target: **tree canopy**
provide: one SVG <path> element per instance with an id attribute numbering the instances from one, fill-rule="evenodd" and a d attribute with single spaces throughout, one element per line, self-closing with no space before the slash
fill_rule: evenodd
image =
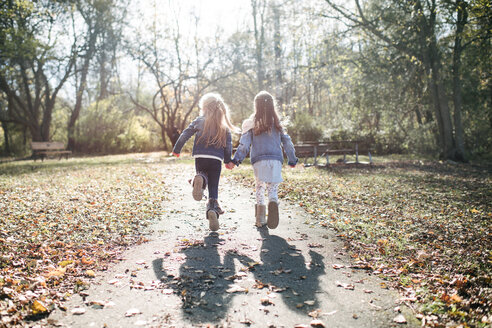
<path id="1" fill-rule="evenodd" d="M 122 152 L 167 149 L 176 141 L 179 134 L 198 112 L 198 100 L 207 91 L 221 92 L 230 108 L 236 125 L 252 113 L 252 101 L 255 94 L 264 89 L 276 96 L 279 110 L 292 134 L 300 141 L 313 133 L 319 140 L 362 139 L 371 144 L 376 152 L 419 153 L 459 161 L 490 155 L 492 142 L 491 22 L 491 5 L 486 0 L 414 0 L 410 1 L 376 0 L 339 2 L 331 0 L 253 0 L 241 3 L 235 26 L 223 25 L 213 12 L 172 1 L 164 5 L 152 0 L 144 2 L 126 0 L 9 1 L 0 4 L 0 110 L 2 155 L 29 153 L 28 141 L 63 140 L 75 152 Z M 115 135 L 126 142 L 117 142 L 89 133 L 96 124 L 103 131 L 120 131 Z M 115 110 L 126 119 L 122 122 L 111 120 Z M 94 149 L 103 139 L 106 145 Z"/>

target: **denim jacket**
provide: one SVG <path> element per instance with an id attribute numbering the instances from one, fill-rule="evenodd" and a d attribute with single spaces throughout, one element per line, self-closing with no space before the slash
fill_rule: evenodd
<path id="1" fill-rule="evenodd" d="M 176 143 L 173 150 L 174 153 L 179 154 L 182 148 L 188 139 L 196 133 L 192 153 L 193 157 L 212 157 L 225 162 L 223 163 L 228 163 L 231 161 L 232 147 L 231 131 L 227 130 L 226 139 L 226 147 L 218 147 L 215 145 L 206 145 L 204 140 L 199 140 L 203 133 L 203 129 L 205 120 L 204 116 L 199 116 L 192 122 L 189 125 L 181 134 Z"/>
<path id="2" fill-rule="evenodd" d="M 271 132 L 265 132 L 259 135 L 254 135 L 253 128 L 245 129 L 245 126 L 252 127 L 251 123 L 248 118 L 243 125 L 243 133 L 240 139 L 240 144 L 236 152 L 232 161 L 237 165 L 239 165 L 252 149 L 250 155 L 252 164 L 262 160 L 277 160 L 283 163 L 283 155 L 282 148 L 285 152 L 288 159 L 288 165 L 293 165 L 297 164 L 298 160 L 295 154 L 295 149 L 289 135 L 283 131 L 279 131 L 272 128 Z"/>

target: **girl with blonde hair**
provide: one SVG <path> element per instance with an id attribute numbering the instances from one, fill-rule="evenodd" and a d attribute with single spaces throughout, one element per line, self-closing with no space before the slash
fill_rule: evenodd
<path id="1" fill-rule="evenodd" d="M 218 201 L 218 189 L 222 162 L 227 163 L 231 162 L 232 145 L 231 130 L 235 130 L 230 121 L 228 108 L 221 96 L 216 93 L 207 93 L 201 99 L 199 103 L 201 110 L 200 115 L 182 132 L 175 145 L 172 154 L 178 157 L 184 145 L 192 136 L 196 134 L 193 147 L 192 155 L 195 159 L 195 164 L 196 174 L 192 182 L 194 199 L 198 201 L 203 198 L 203 191 L 208 187 L 208 191 L 209 199 L 207 205 L 206 216 L 209 221 L 209 229 L 216 232 L 219 228 L 219 215 L 225 213 L 220 207 Z"/>

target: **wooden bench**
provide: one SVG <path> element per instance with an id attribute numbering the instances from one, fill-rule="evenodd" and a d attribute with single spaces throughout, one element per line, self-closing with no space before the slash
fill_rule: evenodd
<path id="1" fill-rule="evenodd" d="M 67 160 L 68 156 L 73 152 L 66 150 L 63 142 L 31 142 L 32 156 L 34 160 L 41 158 L 43 161 L 47 156 L 52 156 L 59 155 L 59 161 L 64 155 Z"/>
<path id="2" fill-rule="evenodd" d="M 372 156 L 369 149 L 367 151 L 369 158 L 369 163 L 359 162 L 359 144 L 362 143 L 356 140 L 354 141 L 334 141 L 318 143 L 319 142 L 310 142 L 295 144 L 296 156 L 300 158 L 305 158 L 304 162 L 305 166 L 310 166 L 312 164 L 307 164 L 307 158 L 314 158 L 314 162 L 312 165 L 316 166 L 318 162 L 318 156 L 325 157 L 326 159 L 326 166 L 330 166 L 330 155 L 343 155 L 343 163 L 349 163 L 346 156 L 354 154 L 356 158 L 354 164 L 372 164 Z"/>

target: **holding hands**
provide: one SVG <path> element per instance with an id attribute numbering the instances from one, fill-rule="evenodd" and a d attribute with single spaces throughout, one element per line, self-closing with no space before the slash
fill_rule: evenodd
<path id="1" fill-rule="evenodd" d="M 226 163 L 225 166 L 227 169 L 232 170 L 235 166 L 236 165 L 232 162 L 228 162 L 230 163 Z"/>

